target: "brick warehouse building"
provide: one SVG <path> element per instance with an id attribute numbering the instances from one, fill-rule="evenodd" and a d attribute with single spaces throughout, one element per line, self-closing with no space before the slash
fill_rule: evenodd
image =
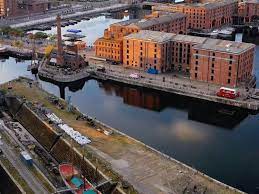
<path id="1" fill-rule="evenodd" d="M 151 69 L 161 72 L 165 72 L 171 70 L 184 71 L 189 74 L 191 79 L 194 80 L 235 87 L 242 83 L 246 82 L 252 79 L 254 53 L 255 45 L 247 43 L 241 43 L 230 41 L 185 35 L 178 35 L 170 33 L 143 30 L 137 33 L 134 33 L 124 37 L 123 50 L 123 66 L 127 68 L 131 68 L 139 70 L 147 71 Z M 189 57 L 186 58 L 182 58 L 184 55 Z"/>
<path id="2" fill-rule="evenodd" d="M 164 31 L 165 32 L 180 33 L 185 34 L 187 30 L 186 26 L 187 24 L 186 22 L 187 20 L 185 15 L 181 13 L 165 14 L 154 13 L 154 14 L 144 19 L 135 19 L 121 22 L 110 25 L 110 27 L 104 31 L 104 36 L 96 40 L 95 45 L 95 55 L 98 57 L 104 58 L 118 62 L 122 62 L 123 58 L 123 37 L 132 33 L 136 33 L 142 30 Z"/>
<path id="3" fill-rule="evenodd" d="M 4 17 L 6 13 L 5 6 L 6 8 L 5 1 L 6 0 L 0 0 L 0 17 Z"/>
<path id="4" fill-rule="evenodd" d="M 153 69 L 158 71 L 163 72 L 167 71 L 171 69 L 171 48 L 170 43 L 174 35 L 175 34 L 155 31 L 141 31 L 138 33 L 130 34 L 124 38 L 123 47 L 123 66 L 127 68 L 131 68 L 141 70 L 148 71 L 148 69 Z"/>
<path id="5" fill-rule="evenodd" d="M 248 0 L 244 2 L 240 2 L 238 6 L 238 15 L 243 23 L 251 22 L 256 20 L 259 21 L 259 0 Z"/>
<path id="6" fill-rule="evenodd" d="M 222 1 L 217 1 L 202 3 L 196 3 L 188 4 L 190 3 L 180 4 L 169 4 L 163 5 L 165 4 L 156 5 L 152 7 L 153 11 L 164 11 L 173 13 L 174 12 L 179 12 L 183 13 L 187 15 L 187 26 L 189 29 L 200 30 L 210 30 L 214 28 L 218 28 L 226 24 L 231 24 L 232 22 L 232 17 L 234 14 L 238 12 L 238 1 L 236 0 L 220 0 Z"/>
<path id="7" fill-rule="evenodd" d="M 191 67 L 191 79 L 224 85 L 237 86 L 241 82 L 245 82 L 249 81 L 252 77 L 255 47 L 253 44 L 243 43 L 239 43 L 231 41 L 220 40 L 214 39 L 208 39 L 202 44 L 198 44 L 193 46 L 192 50 Z"/>
<path id="8" fill-rule="evenodd" d="M 36 13 L 42 13 L 46 11 L 50 8 L 50 2 L 47 0 L 0 0 L 0 16 L 3 17 L 14 17 L 18 16 L 31 14 Z"/>

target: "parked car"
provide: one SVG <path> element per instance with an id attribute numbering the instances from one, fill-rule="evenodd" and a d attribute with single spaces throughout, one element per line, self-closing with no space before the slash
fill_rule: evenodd
<path id="1" fill-rule="evenodd" d="M 130 78 L 135 79 L 139 79 L 140 77 L 138 73 L 131 73 L 129 76 Z"/>
<path id="2" fill-rule="evenodd" d="M 105 72 L 105 67 L 101 66 L 98 66 L 97 69 L 97 71 L 101 72 Z"/>

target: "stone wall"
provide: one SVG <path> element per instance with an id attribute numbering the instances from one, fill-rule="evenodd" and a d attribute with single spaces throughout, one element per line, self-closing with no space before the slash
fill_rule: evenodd
<path id="1" fill-rule="evenodd" d="M 55 131 L 52 127 L 37 115 L 20 99 L 15 97 L 6 97 L 5 100 L 8 108 L 13 117 L 23 125 L 27 130 L 30 134 L 32 134 L 37 141 L 60 163 L 69 162 L 67 163 L 72 163 L 80 169 L 83 175 L 87 177 L 88 180 L 94 184 L 103 182 L 109 179 L 109 178 L 99 171 L 90 161 L 98 160 L 96 155 L 90 151 L 86 151 L 82 154 L 78 151 L 80 148 L 78 144 L 76 148 L 70 145 L 73 143 L 69 141 L 64 137 L 65 135 L 62 136 Z M 117 188 L 114 192 L 114 194 L 122 194 L 124 193 L 121 189 Z M 99 165 L 107 165 L 103 163 L 99 163 Z M 84 150 L 89 150 L 85 148 Z"/>
<path id="2" fill-rule="evenodd" d="M 10 96 L 6 96 L 5 99 L 5 101 L 9 111 L 12 115 L 12 116 L 16 116 L 15 115 L 18 111 L 23 103 L 24 102 L 20 99 L 16 97 Z"/>
<path id="3" fill-rule="evenodd" d="M 60 136 L 57 132 L 50 127 L 48 123 L 45 122 L 40 118 L 24 103 L 20 99 L 12 97 L 6 97 L 6 103 L 8 107 L 9 111 L 15 119 L 19 121 L 23 126 L 23 127 L 27 129 L 30 134 L 34 136 L 34 138 L 38 140 L 41 145 L 47 150 L 50 151 L 51 148 Z"/>
<path id="4" fill-rule="evenodd" d="M 102 176 L 99 174 L 101 173 L 96 172 L 96 168 L 85 158 L 84 157 L 88 157 L 86 155 L 83 157 L 83 155 L 76 150 L 77 149 L 73 147 L 68 140 L 65 140 L 65 138 L 61 137 L 53 147 L 51 150 L 51 155 L 60 163 L 69 162 L 67 163 L 72 163 L 81 169 L 82 173 L 90 180 L 94 183 L 95 182 L 102 179 Z"/>
<path id="5" fill-rule="evenodd" d="M 22 192 L 19 187 L 10 176 L 11 176 L 8 172 L 7 174 L 7 169 L 4 169 L 5 168 L 0 165 L 0 174 L 1 180 L 0 189 L 0 193 L 12 193 L 21 194 Z"/>

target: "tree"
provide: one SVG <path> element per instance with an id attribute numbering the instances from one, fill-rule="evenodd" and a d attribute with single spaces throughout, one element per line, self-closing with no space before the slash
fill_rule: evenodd
<path id="1" fill-rule="evenodd" d="M 48 45 L 45 49 L 45 57 L 47 57 L 48 58 L 53 50 L 54 48 L 54 46 L 52 45 Z"/>
<path id="2" fill-rule="evenodd" d="M 34 34 L 34 38 L 37 39 L 44 39 L 48 38 L 48 35 L 46 33 L 42 32 L 37 32 Z"/>

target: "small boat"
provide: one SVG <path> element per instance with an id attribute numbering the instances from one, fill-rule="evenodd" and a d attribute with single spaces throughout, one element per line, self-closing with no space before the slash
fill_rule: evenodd
<path id="1" fill-rule="evenodd" d="M 31 65 L 28 65 L 27 67 L 27 71 L 31 71 Z"/>
<path id="2" fill-rule="evenodd" d="M 3 46 L 0 45 L 0 54 L 5 54 L 7 52 L 7 48 Z"/>
<path id="3" fill-rule="evenodd" d="M 28 66 L 27 70 L 31 69 L 30 70 L 32 74 L 37 74 L 38 72 L 39 65 L 39 61 L 36 59 L 38 59 L 38 55 L 35 50 L 35 47 L 33 50 L 31 64 L 32 65 Z"/>
<path id="4" fill-rule="evenodd" d="M 85 177 L 81 176 L 78 169 L 72 164 L 69 163 L 59 164 L 59 171 L 62 178 L 66 186 L 70 189 L 71 189 L 71 192 L 75 194 L 103 194 L 95 188 L 94 187 Z"/>
<path id="5" fill-rule="evenodd" d="M 32 73 L 33 74 L 37 74 L 38 72 L 39 63 L 34 62 L 33 64 L 32 62 L 30 69 Z"/>

